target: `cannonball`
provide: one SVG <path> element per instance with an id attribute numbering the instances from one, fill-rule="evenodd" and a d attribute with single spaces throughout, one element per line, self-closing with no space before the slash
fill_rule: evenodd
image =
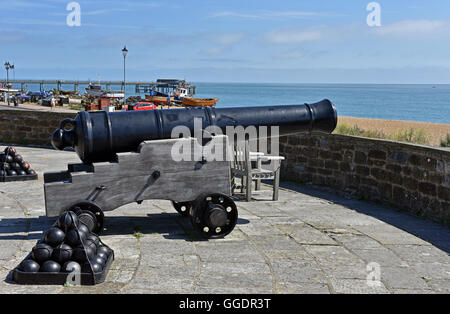
<path id="1" fill-rule="evenodd" d="M 21 164 L 19 163 L 23 162 L 23 157 L 21 155 L 17 154 L 14 156 L 14 160 L 15 162 Z"/>
<path id="2" fill-rule="evenodd" d="M 83 243 L 83 245 L 86 247 L 90 247 L 94 252 L 94 256 L 97 252 L 97 246 L 96 246 L 94 241 L 90 239 L 86 239 Z"/>
<path id="3" fill-rule="evenodd" d="M 108 259 L 108 257 L 105 253 L 99 252 L 97 254 L 98 258 L 99 257 L 106 260 Z"/>
<path id="4" fill-rule="evenodd" d="M 93 273 L 91 272 L 97 273 L 101 272 L 103 268 L 100 264 L 92 262 L 91 263 L 87 262 L 83 264 L 82 269 L 82 273 Z"/>
<path id="5" fill-rule="evenodd" d="M 81 265 L 78 263 L 74 261 L 68 261 L 63 265 L 62 270 L 62 272 L 70 273 L 74 272 L 79 273 L 81 273 Z"/>
<path id="6" fill-rule="evenodd" d="M 6 176 L 6 172 L 4 170 L 0 170 L 0 177 L 2 177 Z"/>
<path id="7" fill-rule="evenodd" d="M 82 245 L 80 245 L 73 249 L 72 254 L 72 260 L 73 260 L 81 264 L 85 263 L 88 259 L 92 259 L 94 257 L 95 253 L 92 249 L 93 248 L 87 247 L 86 248 Z"/>
<path id="8" fill-rule="evenodd" d="M 32 175 L 36 175 L 36 172 L 34 170 L 30 169 L 28 169 L 27 172 L 27 174 Z"/>
<path id="9" fill-rule="evenodd" d="M 66 242 L 73 247 L 75 247 L 84 242 L 85 240 L 86 242 L 86 233 L 77 229 L 72 229 L 68 231 L 66 237 Z"/>
<path id="10" fill-rule="evenodd" d="M 2 162 L 8 163 L 12 163 L 14 162 L 14 158 L 13 157 L 9 155 L 5 155 L 4 160 Z"/>
<path id="11" fill-rule="evenodd" d="M 4 153 L 7 155 L 15 156 L 16 152 L 16 149 L 14 148 L 15 147 L 9 146 L 5 148 Z"/>
<path id="12" fill-rule="evenodd" d="M 102 266 L 103 268 L 106 263 L 106 258 L 98 255 L 96 255 L 96 257 L 95 255 L 91 261 L 90 259 L 91 263 L 96 263 Z"/>
<path id="13" fill-rule="evenodd" d="M 8 170 L 7 172 L 8 176 L 17 176 L 17 172 L 14 170 Z"/>
<path id="14" fill-rule="evenodd" d="M 89 235 L 88 233 L 87 240 L 91 240 L 95 243 L 96 247 L 98 247 L 100 243 L 100 240 L 98 236 L 92 233 L 90 233 Z"/>
<path id="15" fill-rule="evenodd" d="M 70 211 L 66 211 L 61 214 L 58 219 L 57 223 L 59 228 L 63 230 L 67 230 L 72 229 L 78 227 L 79 223 L 78 217 L 74 212 Z"/>
<path id="16" fill-rule="evenodd" d="M 26 171 L 22 170 L 18 170 L 17 173 L 19 176 L 27 175 Z"/>
<path id="17" fill-rule="evenodd" d="M 88 232 L 90 232 L 88 228 L 84 223 L 80 222 L 78 228 L 79 230 L 84 232 L 85 234 L 86 232 L 86 235 L 90 233 Z"/>
<path id="18" fill-rule="evenodd" d="M 65 237 L 65 233 L 60 229 L 56 227 L 54 227 L 49 230 L 49 232 L 48 230 L 45 236 L 45 242 L 53 247 L 55 247 L 62 243 L 64 241 Z"/>
<path id="19" fill-rule="evenodd" d="M 40 268 L 40 272 L 56 273 L 60 272 L 61 268 L 60 264 L 57 263 L 57 262 L 50 260 L 45 262 L 44 262 Z"/>
<path id="20" fill-rule="evenodd" d="M 103 245 L 101 246 L 97 249 L 97 254 L 102 253 L 104 253 L 108 258 L 112 252 L 112 250 L 108 247 Z"/>
<path id="21" fill-rule="evenodd" d="M 69 245 L 65 244 L 61 244 L 54 249 L 53 248 L 52 259 L 60 264 L 64 264 L 65 262 L 69 261 L 72 255 L 72 249 Z"/>
<path id="22" fill-rule="evenodd" d="M 10 164 L 11 168 L 17 171 L 17 170 L 21 170 L 22 169 L 20 164 L 16 162 L 14 162 Z"/>
<path id="23" fill-rule="evenodd" d="M 30 169 L 30 164 L 27 162 L 24 161 L 20 163 L 23 170 L 26 170 Z"/>
<path id="24" fill-rule="evenodd" d="M 35 261 L 31 259 L 23 260 L 19 267 L 19 270 L 24 271 L 22 272 L 33 273 L 38 272 L 40 268 L 40 265 Z"/>
<path id="25" fill-rule="evenodd" d="M 53 248 L 49 245 L 45 243 L 40 243 L 33 247 L 32 252 L 32 256 L 34 260 L 40 264 L 50 259 L 52 255 L 53 251 Z"/>
<path id="26" fill-rule="evenodd" d="M 11 167 L 9 163 L 3 162 L 1 163 L 0 164 L 0 169 L 6 171 L 11 169 Z"/>

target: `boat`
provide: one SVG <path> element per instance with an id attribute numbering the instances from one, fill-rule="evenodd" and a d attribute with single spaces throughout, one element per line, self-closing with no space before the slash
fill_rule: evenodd
<path id="1" fill-rule="evenodd" d="M 196 98 L 184 97 L 182 100 L 182 105 L 186 107 L 214 107 L 216 106 L 216 102 L 220 100 L 216 98 L 209 99 L 205 98 Z"/>
<path id="2" fill-rule="evenodd" d="M 89 84 L 89 85 L 86 89 L 86 96 L 96 98 L 100 97 L 105 98 L 123 98 L 126 96 L 125 95 L 124 91 L 106 91 L 102 90 L 100 85 Z"/>
<path id="3" fill-rule="evenodd" d="M 146 100 L 150 102 L 152 102 L 156 104 L 167 104 L 168 102 L 168 96 L 158 96 L 146 95 Z M 170 101 L 171 103 L 174 99 L 172 96 L 170 99 Z"/>

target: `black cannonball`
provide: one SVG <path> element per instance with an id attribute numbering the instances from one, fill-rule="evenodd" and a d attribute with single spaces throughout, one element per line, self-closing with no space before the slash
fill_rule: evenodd
<path id="1" fill-rule="evenodd" d="M 109 247 L 103 245 L 101 246 L 97 249 L 97 254 L 102 253 L 103 253 L 108 257 L 109 257 L 112 251 Z"/>
<path id="2" fill-rule="evenodd" d="M 16 162 L 14 162 L 10 164 L 11 168 L 17 171 L 17 170 L 21 170 L 22 169 L 20 164 Z"/>
<path id="3" fill-rule="evenodd" d="M 94 252 L 94 256 L 97 252 L 97 246 L 96 246 L 94 241 L 90 239 L 86 239 L 83 243 L 83 245 L 86 247 L 90 247 Z"/>
<path id="4" fill-rule="evenodd" d="M 60 264 L 64 264 L 65 262 L 69 261 L 72 255 L 72 249 L 69 245 L 65 244 L 61 244 L 53 250 L 52 257 L 52 259 Z"/>
<path id="5" fill-rule="evenodd" d="M 26 171 L 22 170 L 18 170 L 17 173 L 19 176 L 27 175 Z"/>
<path id="6" fill-rule="evenodd" d="M 52 255 L 53 251 L 53 248 L 49 245 L 45 243 L 40 243 L 33 247 L 32 252 L 32 256 L 34 260 L 40 264 L 50 259 Z"/>
<path id="7" fill-rule="evenodd" d="M 16 154 L 16 149 L 14 147 L 10 146 L 9 146 L 5 148 L 4 153 L 7 155 L 15 156 Z"/>
<path id="8" fill-rule="evenodd" d="M 59 216 L 57 223 L 59 228 L 63 230 L 67 230 L 72 229 L 78 227 L 79 223 L 78 217 L 74 212 L 70 211 L 66 211 Z"/>
<path id="9" fill-rule="evenodd" d="M 99 255 L 96 255 L 91 261 L 92 263 L 96 263 L 102 266 L 103 268 L 106 263 L 106 259 L 103 255 L 103 257 Z"/>
<path id="10" fill-rule="evenodd" d="M 11 169 L 10 165 L 7 163 L 0 163 L 0 169 L 5 171 L 6 173 L 6 171 Z"/>
<path id="11" fill-rule="evenodd" d="M 66 237 L 66 242 L 73 247 L 75 247 L 84 242 L 85 240 L 86 242 L 86 233 L 77 229 L 72 229 L 68 231 Z"/>
<path id="12" fill-rule="evenodd" d="M 89 235 L 88 233 L 87 240 L 92 240 L 95 244 L 96 247 L 98 247 L 100 243 L 100 241 L 99 237 L 94 234 L 90 233 Z"/>
<path id="13" fill-rule="evenodd" d="M 60 229 L 56 227 L 54 227 L 49 230 L 49 232 L 48 230 L 45 236 L 45 242 L 53 247 L 55 247 L 62 243 L 64 241 L 65 237 L 65 233 Z"/>
<path id="14" fill-rule="evenodd" d="M 101 272 L 103 268 L 101 264 L 96 263 L 92 262 L 91 263 L 87 262 L 83 264 L 82 269 L 82 273 L 93 273 L 91 272 L 97 273 Z"/>
<path id="15" fill-rule="evenodd" d="M 74 261 L 68 261 L 63 265 L 62 270 L 62 272 L 70 273 L 74 272 L 79 273 L 81 273 L 81 265 L 78 263 Z"/>
<path id="16" fill-rule="evenodd" d="M 23 170 L 27 170 L 30 169 L 30 164 L 27 162 L 24 161 L 20 163 L 21 166 Z"/>
<path id="17" fill-rule="evenodd" d="M 72 254 L 72 260 L 73 260 L 81 264 L 85 263 L 88 259 L 92 259 L 94 257 L 95 253 L 92 248 L 88 247 L 85 248 L 83 245 L 80 245 L 73 249 Z"/>
<path id="18" fill-rule="evenodd" d="M 3 163 L 12 163 L 14 162 L 14 158 L 12 156 L 8 155 L 4 155 L 4 156 L 1 161 Z"/>
<path id="19" fill-rule="evenodd" d="M 88 235 L 90 231 L 89 230 L 87 226 L 83 223 L 80 221 L 78 228 L 81 232 L 82 231 Z"/>
<path id="20" fill-rule="evenodd" d="M 98 256 L 106 260 L 108 259 L 108 255 L 106 255 L 106 254 L 102 252 L 98 252 L 97 255 Z"/>
<path id="21" fill-rule="evenodd" d="M 22 272 L 33 273 L 38 272 L 40 268 L 40 265 L 35 261 L 31 259 L 23 260 L 19 267 L 19 270 L 24 271 Z"/>
<path id="22" fill-rule="evenodd" d="M 14 161 L 20 164 L 22 161 L 23 163 L 23 157 L 21 155 L 17 154 L 14 156 Z"/>
<path id="23" fill-rule="evenodd" d="M 14 170 L 8 170 L 7 172 L 8 176 L 17 176 L 17 172 Z"/>
<path id="24" fill-rule="evenodd" d="M 6 172 L 4 170 L 0 170 L 0 177 L 2 177 L 6 176 Z"/>
<path id="25" fill-rule="evenodd" d="M 44 262 L 40 268 L 40 272 L 56 273 L 60 272 L 61 268 L 60 264 L 57 263 L 57 262 L 50 260 L 45 262 Z"/>
<path id="26" fill-rule="evenodd" d="M 27 172 L 28 175 L 36 175 L 36 172 L 34 170 L 30 169 L 28 169 Z"/>

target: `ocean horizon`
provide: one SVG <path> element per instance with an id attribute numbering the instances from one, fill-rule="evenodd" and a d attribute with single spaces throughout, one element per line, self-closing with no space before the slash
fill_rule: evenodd
<path id="1" fill-rule="evenodd" d="M 450 124 L 450 84 L 367 84 L 313 83 L 309 84 L 301 83 L 228 83 L 192 82 L 196 87 L 196 98 L 218 98 L 217 107 L 238 107 L 300 104 L 317 102 L 323 99 L 329 99 L 335 104 L 340 116 L 394 120 L 418 121 Z M 136 92 L 133 86 L 127 86 L 127 96 L 145 96 L 145 94 Z M 33 91 L 39 90 L 39 84 L 28 84 L 27 89 Z M 43 88 L 50 90 L 57 87 L 47 83 Z M 62 89 L 71 90 L 73 85 L 63 85 Z M 110 86 L 114 90 L 119 90 L 121 86 Z M 80 85 L 80 92 L 88 86 Z"/>

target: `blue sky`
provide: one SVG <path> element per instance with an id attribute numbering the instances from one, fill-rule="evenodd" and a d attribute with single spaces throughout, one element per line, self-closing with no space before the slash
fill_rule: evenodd
<path id="1" fill-rule="evenodd" d="M 129 50 L 127 61 L 127 78 L 131 80 L 153 80 L 160 77 L 185 78 L 191 81 L 222 82 L 391 83 L 450 83 L 450 0 L 417 1 L 413 0 L 377 1 L 381 7 L 381 27 L 369 27 L 366 22 L 368 1 L 352 0 L 341 1 L 331 0 L 314 1 L 292 0 L 216 0 L 128 1 L 78 0 L 81 7 L 81 27 L 69 27 L 66 23 L 68 0 L 0 0 L 0 62 L 9 61 L 16 65 L 15 78 L 84 79 L 121 80 L 123 68 L 122 46 L 126 45 Z M 6 76 L 3 69 L 1 77 Z"/>

